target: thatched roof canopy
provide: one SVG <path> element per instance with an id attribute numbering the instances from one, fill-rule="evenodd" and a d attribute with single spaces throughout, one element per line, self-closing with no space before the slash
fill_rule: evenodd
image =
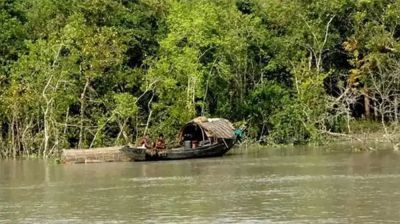
<path id="1" fill-rule="evenodd" d="M 184 126 L 181 129 L 179 134 L 179 138 L 181 141 L 185 131 L 187 131 L 190 127 L 198 125 L 204 132 L 205 134 L 208 138 L 214 137 L 212 138 L 233 139 L 235 138 L 234 129 L 235 131 L 235 129 L 232 123 L 225 119 L 219 118 L 214 118 L 198 117 L 189 122 Z"/>

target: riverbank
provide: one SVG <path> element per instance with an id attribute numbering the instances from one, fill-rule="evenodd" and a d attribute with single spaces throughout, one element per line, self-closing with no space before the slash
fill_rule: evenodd
<path id="1" fill-rule="evenodd" d="M 348 134 L 342 133 L 337 133 L 327 132 L 325 133 L 327 142 L 329 142 L 324 144 L 344 144 L 357 146 L 359 149 L 357 150 L 363 150 L 365 151 L 370 150 L 374 151 L 378 150 L 383 147 L 386 148 L 390 148 L 395 151 L 399 150 L 400 142 L 400 133 L 394 129 L 389 130 L 380 130 L 371 132 L 353 133 Z"/>
<path id="2" fill-rule="evenodd" d="M 360 122 L 352 123 L 352 133 L 321 132 L 321 135 L 318 141 L 312 141 L 302 145 L 285 144 L 281 145 L 272 144 L 269 142 L 261 143 L 252 139 L 246 139 L 238 146 L 243 148 L 258 147 L 268 150 L 268 148 L 274 148 L 279 147 L 290 148 L 292 147 L 297 149 L 307 147 L 312 147 L 317 145 L 318 150 L 328 148 L 336 148 L 335 146 L 345 145 L 344 149 L 347 151 L 375 151 L 383 149 L 386 150 L 390 149 L 395 151 L 399 150 L 400 144 L 400 133 L 398 126 L 393 126 L 387 127 L 386 131 L 377 123 L 360 124 Z M 111 147 L 105 147 L 90 149 L 70 149 L 54 150 L 58 152 L 52 156 L 48 157 L 60 161 L 67 163 L 90 163 L 99 162 L 122 161 L 130 161 L 124 154 L 119 151 L 123 146 L 113 146 Z M 42 156 L 35 154 L 27 154 L 24 153 L 16 158 L 39 158 Z M 8 158 L 3 156 L 0 155 L 0 158 Z M 319 146 L 326 146 L 324 147 L 318 147 Z"/>
<path id="3" fill-rule="evenodd" d="M 248 148 L 256 146 L 264 149 L 271 148 L 291 148 L 295 149 L 308 148 L 316 148 L 317 150 L 326 149 L 337 148 L 337 146 L 346 146 L 341 150 L 357 152 L 360 151 L 367 151 L 390 150 L 398 151 L 400 146 L 400 131 L 398 126 L 388 127 L 386 131 L 380 125 L 361 124 L 358 123 L 354 125 L 354 131 L 351 133 L 342 133 L 322 131 L 318 139 L 314 141 L 310 141 L 305 144 L 275 144 L 268 142 L 266 144 L 262 144 L 258 141 L 247 139 L 242 145 L 243 147 Z"/>

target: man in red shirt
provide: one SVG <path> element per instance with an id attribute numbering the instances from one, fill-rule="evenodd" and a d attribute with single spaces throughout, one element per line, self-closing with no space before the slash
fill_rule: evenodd
<path id="1" fill-rule="evenodd" d="M 158 151 L 161 151 L 166 149 L 166 145 L 163 134 L 160 134 L 158 138 L 156 139 L 154 148 Z"/>

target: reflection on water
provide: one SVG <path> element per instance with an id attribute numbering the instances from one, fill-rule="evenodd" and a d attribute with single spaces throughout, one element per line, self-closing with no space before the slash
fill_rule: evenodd
<path id="1" fill-rule="evenodd" d="M 25 161 L 0 161 L 0 223 L 88 223 L 176 222 L 199 223 L 241 222 L 328 223 L 346 223 L 350 222 L 367 223 L 397 222 L 400 218 L 398 210 L 400 206 L 400 155 L 389 151 L 356 153 L 334 152 L 320 152 L 315 150 L 253 149 L 235 149 L 231 154 L 221 158 L 162 162 L 112 163 L 77 165 L 58 165 L 41 160 Z"/>

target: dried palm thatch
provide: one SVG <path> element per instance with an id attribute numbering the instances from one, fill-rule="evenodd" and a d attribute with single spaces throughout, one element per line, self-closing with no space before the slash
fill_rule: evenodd
<path id="1" fill-rule="evenodd" d="M 235 129 L 232 123 L 225 119 L 221 118 L 214 118 L 198 117 L 189 122 L 184 126 L 181 129 L 178 136 L 178 139 L 182 140 L 183 135 L 186 129 L 190 126 L 196 125 L 200 127 L 204 132 L 208 138 L 227 139 L 234 139 L 235 137 L 234 131 Z"/>

